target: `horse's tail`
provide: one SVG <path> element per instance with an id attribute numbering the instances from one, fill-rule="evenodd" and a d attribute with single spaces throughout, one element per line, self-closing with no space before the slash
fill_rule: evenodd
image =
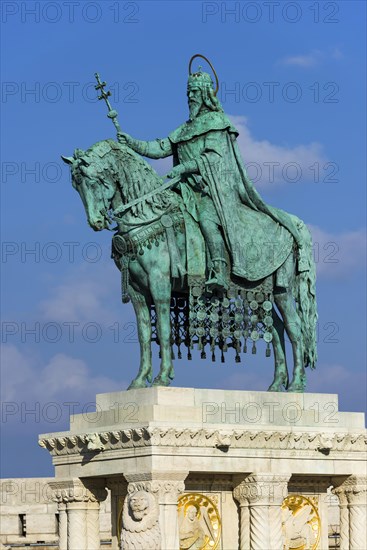
<path id="1" fill-rule="evenodd" d="M 316 366 L 317 358 L 317 321 L 316 284 L 316 268 L 313 256 L 312 240 L 310 232 L 304 223 L 299 220 L 298 227 L 303 241 L 302 260 L 298 262 L 298 271 L 295 282 L 295 298 L 297 307 L 297 311 L 301 321 L 301 327 L 304 355 L 304 366 L 310 366 L 313 370 Z"/>

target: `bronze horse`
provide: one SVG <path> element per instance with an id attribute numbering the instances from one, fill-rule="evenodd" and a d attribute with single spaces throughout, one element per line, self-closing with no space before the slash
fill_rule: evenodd
<path id="1" fill-rule="evenodd" d="M 163 182 L 146 161 L 128 147 L 110 140 L 95 143 L 88 151 L 76 150 L 73 157 L 62 157 L 71 169 L 73 187 L 78 191 L 85 208 L 89 225 L 96 231 L 109 229 L 112 211 L 123 246 L 120 255 L 115 251 L 115 262 L 123 274 L 123 301 L 130 295 L 136 315 L 140 348 L 140 367 L 137 375 L 128 388 L 146 387 L 152 381 L 152 328 L 151 309 L 154 304 L 161 361 L 159 373 L 152 384 L 168 386 L 174 377 L 172 358 L 171 299 L 176 292 L 188 295 L 189 291 L 185 269 L 187 258 L 184 206 L 179 193 L 171 189 L 154 192 Z M 268 390 L 303 392 L 305 387 L 305 366 L 316 367 L 316 325 L 315 268 L 312 256 L 312 244 L 310 235 L 304 223 L 294 216 L 307 248 L 306 252 L 310 267 L 308 271 L 298 272 L 294 246 L 281 268 L 288 279 L 284 287 L 278 288 L 276 284 L 276 271 L 271 278 L 271 298 L 279 313 L 272 307 L 268 329 L 274 352 L 275 366 L 274 379 Z M 293 380 L 289 383 L 286 361 L 284 331 L 288 336 L 293 350 Z M 174 266 L 172 254 L 172 235 L 176 252 Z M 153 236 L 142 241 L 141 234 Z M 172 277 L 173 267 L 177 273 Z"/>

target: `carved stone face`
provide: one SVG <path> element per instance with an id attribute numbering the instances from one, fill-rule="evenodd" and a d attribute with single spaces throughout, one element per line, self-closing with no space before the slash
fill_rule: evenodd
<path id="1" fill-rule="evenodd" d="M 138 491 L 130 497 L 129 501 L 129 505 L 131 512 L 132 517 L 137 521 L 143 520 L 141 519 L 148 514 L 149 503 L 147 495 L 142 491 Z"/>
<path id="2" fill-rule="evenodd" d="M 195 506 L 189 506 L 187 509 L 186 515 L 190 521 L 194 521 L 197 515 L 197 510 Z"/>
<path id="3" fill-rule="evenodd" d="M 201 88 L 190 88 L 187 93 L 189 109 L 190 117 L 191 120 L 195 118 L 198 114 L 203 104 L 202 93 L 200 89 Z"/>

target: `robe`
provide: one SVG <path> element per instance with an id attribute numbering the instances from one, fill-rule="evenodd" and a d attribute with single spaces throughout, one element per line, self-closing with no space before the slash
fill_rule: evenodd
<path id="1" fill-rule="evenodd" d="M 207 200 L 214 205 L 215 214 L 223 231 L 225 241 L 231 257 L 231 268 L 233 275 L 252 281 L 262 279 L 277 270 L 289 256 L 295 243 L 302 246 L 302 237 L 299 230 L 299 221 L 297 217 L 266 204 L 254 187 L 247 175 L 236 140 L 238 132 L 223 112 L 209 111 L 182 125 L 168 136 L 171 143 L 174 159 L 174 165 L 181 164 L 190 160 L 196 160 L 198 173 L 184 176 L 180 188 L 186 208 L 197 222 L 202 215 L 212 216 Z"/>

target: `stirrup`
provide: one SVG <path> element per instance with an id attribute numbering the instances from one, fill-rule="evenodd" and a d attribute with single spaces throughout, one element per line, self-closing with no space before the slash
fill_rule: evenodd
<path id="1" fill-rule="evenodd" d="M 205 285 L 211 290 L 228 290 L 229 286 L 227 282 L 223 276 L 218 274 L 216 274 L 213 276 L 205 282 Z"/>
<path id="2" fill-rule="evenodd" d="M 222 258 L 216 258 L 212 260 L 213 266 L 211 270 L 210 277 L 206 282 L 206 286 L 210 288 L 210 290 L 228 290 L 229 286 L 224 275 L 223 274 L 222 269 L 214 269 L 215 262 L 219 262 L 225 266 L 224 271 L 226 266 L 227 266 L 227 262 Z"/>

